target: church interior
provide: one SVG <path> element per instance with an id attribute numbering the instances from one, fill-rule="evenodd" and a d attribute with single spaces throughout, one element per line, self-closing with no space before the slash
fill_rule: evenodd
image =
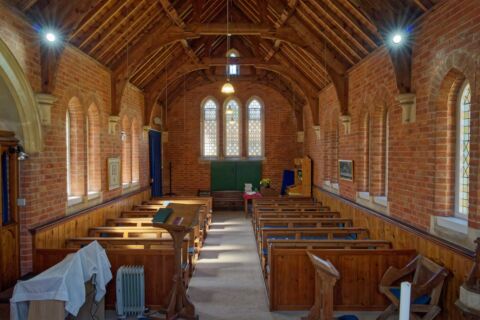
<path id="1" fill-rule="evenodd" d="M 369 320 L 374 319 L 480 319 L 480 138 L 480 58 L 480 0 L 0 0 L 0 319 L 309 319 Z"/>

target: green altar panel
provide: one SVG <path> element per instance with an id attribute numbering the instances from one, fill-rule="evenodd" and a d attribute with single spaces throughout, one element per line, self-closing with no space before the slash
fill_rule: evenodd
<path id="1" fill-rule="evenodd" d="M 259 183 L 262 173 L 262 161 L 211 161 L 211 191 L 244 191 L 244 183 L 252 183 L 254 188 L 259 188 Z"/>

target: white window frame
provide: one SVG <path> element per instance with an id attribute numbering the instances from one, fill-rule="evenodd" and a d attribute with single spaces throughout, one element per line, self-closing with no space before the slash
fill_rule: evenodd
<path id="1" fill-rule="evenodd" d="M 463 150 L 462 141 L 462 113 L 461 111 L 464 93 L 467 86 L 470 86 L 471 97 L 472 95 L 472 89 L 468 81 L 466 79 L 460 88 L 456 104 L 456 136 L 455 155 L 456 159 L 455 164 L 455 197 L 454 212 L 454 216 L 461 219 L 468 219 L 468 213 L 463 213 L 459 211 L 460 205 L 460 187 L 462 171 L 462 154 Z M 470 102 L 470 142 L 471 140 L 471 100 Z M 470 171 L 469 173 L 469 179 L 470 177 Z M 469 185 L 470 187 L 470 180 Z"/>
<path id="2" fill-rule="evenodd" d="M 390 113 L 388 108 L 385 113 L 385 145 L 385 152 L 384 167 L 385 165 L 384 171 L 385 169 L 384 176 L 384 197 L 388 199 L 388 189 L 389 179 L 388 175 L 389 169 L 389 149 L 390 145 L 389 141 L 390 137 L 390 130 L 389 126 L 390 122 Z"/>
<path id="3" fill-rule="evenodd" d="M 246 114 L 247 129 L 246 144 L 246 149 L 247 157 L 251 159 L 260 159 L 265 157 L 265 105 L 262 99 L 257 96 L 253 96 L 247 101 L 245 110 Z M 261 154 L 259 155 L 252 156 L 249 154 L 250 132 L 250 114 L 249 110 L 250 104 L 255 100 L 260 104 L 261 108 L 261 145 Z"/>
<path id="4" fill-rule="evenodd" d="M 66 171 L 67 181 L 67 197 L 71 197 L 72 196 L 71 189 L 71 139 L 71 119 L 70 112 L 67 108 L 66 115 L 65 129 L 66 139 L 66 167 L 67 173 Z"/>
<path id="5" fill-rule="evenodd" d="M 219 116 L 220 106 L 217 100 L 212 96 L 208 96 L 203 99 L 200 105 L 200 115 L 201 113 L 200 120 L 201 124 L 200 125 L 200 151 L 202 159 L 216 159 L 220 158 L 220 147 L 219 149 L 220 141 L 220 125 L 221 125 Z M 206 156 L 205 153 L 205 144 L 204 146 L 205 140 L 204 127 L 205 117 L 204 108 L 206 103 L 211 100 L 216 104 L 216 156 Z"/>
<path id="6" fill-rule="evenodd" d="M 242 105 L 239 99 L 235 97 L 230 97 L 225 100 L 223 107 L 223 152 L 224 158 L 232 159 L 241 158 L 242 156 L 242 141 L 243 136 L 242 127 Z M 228 104 L 231 102 L 229 101 L 235 101 L 238 105 L 238 127 L 239 133 L 238 131 L 239 139 L 239 155 L 227 155 L 227 121 L 228 121 L 226 112 Z"/>

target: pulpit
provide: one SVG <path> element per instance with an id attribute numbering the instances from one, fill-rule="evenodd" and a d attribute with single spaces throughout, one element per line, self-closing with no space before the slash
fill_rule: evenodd
<path id="1" fill-rule="evenodd" d="M 175 258 L 175 268 L 173 280 L 173 287 L 167 299 L 165 313 L 168 320 L 181 318 L 184 319 L 199 319 L 195 314 L 195 307 L 187 295 L 183 277 L 182 266 L 182 244 L 185 237 L 190 234 L 194 227 L 198 225 L 199 221 L 199 214 L 201 205 L 177 204 L 169 204 L 167 208 L 173 211 L 165 216 L 162 222 L 156 222 L 156 217 L 154 217 L 153 226 L 167 230 L 171 236 L 173 241 Z"/>
<path id="2" fill-rule="evenodd" d="M 312 182 L 312 161 L 308 156 L 303 158 L 298 158 L 294 159 L 294 185 L 287 187 L 287 194 L 290 196 L 296 196 L 311 197 L 312 190 L 311 186 Z"/>
<path id="3" fill-rule="evenodd" d="M 314 304 L 307 317 L 304 317 L 303 320 L 329 320 L 334 319 L 333 314 L 333 289 L 338 279 L 340 279 L 340 275 L 337 269 L 328 260 L 324 260 L 308 252 L 307 253 L 315 269 L 315 295 Z"/>

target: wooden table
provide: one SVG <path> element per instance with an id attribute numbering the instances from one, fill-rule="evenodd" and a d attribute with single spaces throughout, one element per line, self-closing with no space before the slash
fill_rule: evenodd
<path id="1" fill-rule="evenodd" d="M 175 259 L 175 271 L 173 279 L 173 286 L 168 298 L 168 305 L 165 311 L 168 320 L 179 319 L 177 318 L 188 319 L 199 319 L 195 314 L 195 308 L 193 304 L 190 300 L 187 294 L 183 279 L 182 266 L 182 243 L 186 235 L 188 235 L 199 222 L 199 214 L 201 205 L 193 204 L 178 204 L 172 203 L 167 206 L 173 210 L 165 223 L 153 223 L 153 226 L 167 230 L 170 234 L 174 243 Z"/>
<path id="2" fill-rule="evenodd" d="M 248 218 L 248 202 L 249 200 L 262 198 L 262 194 L 258 192 L 256 192 L 252 194 L 243 193 L 244 204 L 245 218 Z"/>

